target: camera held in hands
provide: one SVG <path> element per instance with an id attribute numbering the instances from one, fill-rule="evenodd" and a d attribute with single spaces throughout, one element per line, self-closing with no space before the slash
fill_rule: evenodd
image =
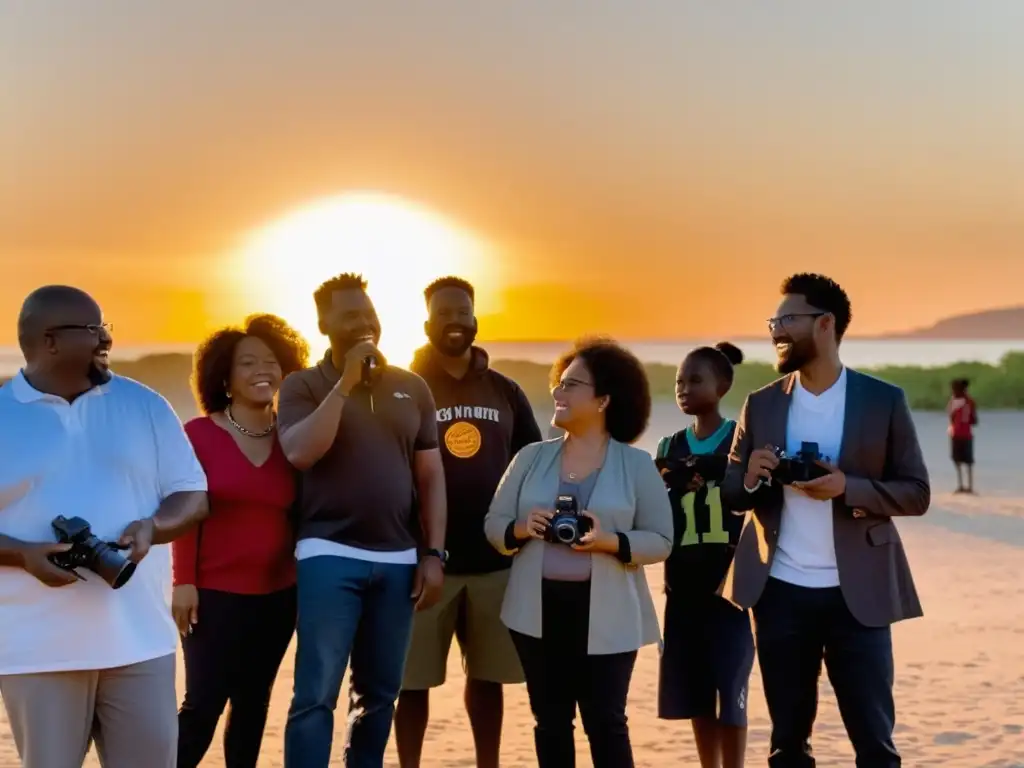
<path id="1" fill-rule="evenodd" d="M 65 570 L 74 572 L 76 568 L 85 568 L 97 574 L 114 589 L 119 589 L 129 580 L 136 568 L 136 563 L 129 560 L 117 551 L 122 548 L 114 542 L 103 542 L 92 533 L 90 523 L 79 517 L 66 518 L 60 515 L 50 523 L 60 543 L 72 545 L 68 551 L 51 554 L 49 558 L 54 565 Z"/>
<path id="2" fill-rule="evenodd" d="M 728 462 L 728 456 L 724 454 L 692 454 L 682 458 L 676 458 L 660 457 L 655 459 L 655 464 L 667 487 L 686 491 L 696 474 L 706 481 L 720 481 L 724 476 Z"/>
<path id="3" fill-rule="evenodd" d="M 792 457 L 787 456 L 784 451 L 776 447 L 774 451 L 780 463 L 772 472 L 772 480 L 783 485 L 808 482 L 830 474 L 828 470 L 818 464 L 819 459 L 827 462 L 827 458 L 820 456 L 818 444 L 813 442 L 802 442 L 800 450 Z"/>
<path id="4" fill-rule="evenodd" d="M 576 497 L 571 495 L 561 495 L 556 498 L 555 512 L 545 532 L 545 541 L 569 545 L 578 544 L 583 536 L 591 530 L 592 526 L 591 520 L 580 513 Z"/>

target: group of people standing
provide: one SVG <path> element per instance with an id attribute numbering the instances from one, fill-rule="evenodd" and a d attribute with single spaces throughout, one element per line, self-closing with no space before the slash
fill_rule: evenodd
<path id="1" fill-rule="evenodd" d="M 905 398 L 899 389 L 842 366 L 837 350 L 851 319 L 850 300 L 836 283 L 820 275 L 797 274 L 783 283 L 781 304 L 768 322 L 782 379 L 748 396 L 736 422 L 719 411 L 743 354 L 731 344 L 696 348 L 679 365 L 675 397 L 691 424 L 660 441 L 655 459 L 633 445 L 648 428 L 652 400 L 644 367 L 632 353 L 608 339 L 581 340 L 552 367 L 553 424 L 565 434 L 545 441 L 520 385 L 492 369 L 476 337 L 473 287 L 460 278 L 442 278 L 426 288 L 428 342 L 407 371 L 388 364 L 378 349 L 381 326 L 362 278 L 348 273 L 323 283 L 314 296 L 329 352 L 311 368 L 307 343 L 281 319 L 264 314 L 213 335 L 197 350 L 193 384 L 203 415 L 182 427 L 163 397 L 107 368 L 112 332 L 92 298 L 70 287 L 44 287 L 27 299 L 18 326 L 27 366 L 0 394 L 0 505 L 0 621 L 16 639 L 0 645 L 0 690 L 25 767 L 79 766 L 91 741 L 109 768 L 200 766 L 228 703 L 223 749 L 228 768 L 253 767 L 258 760 L 273 683 L 294 633 L 297 642 L 293 693 L 284 739 L 286 767 L 321 768 L 330 763 L 336 707 L 346 669 L 351 673 L 346 766 L 380 766 L 393 727 L 402 768 L 436 763 L 422 754 L 431 690 L 444 683 L 452 639 L 458 641 L 466 675 L 465 702 L 480 768 L 499 766 L 504 685 L 526 682 L 540 768 L 575 766 L 574 723 L 578 707 L 595 768 L 634 766 L 625 710 L 638 649 L 660 644 L 659 718 L 691 721 L 702 767 L 744 765 L 749 678 L 757 651 L 772 728 L 769 766 L 814 766 L 810 742 L 822 663 L 827 669 L 859 766 L 897 766 L 891 623 L 922 614 L 893 517 L 925 513 L 930 483 Z M 55 566 L 50 520 L 68 512 L 88 518 L 97 536 L 119 542 L 139 567 L 120 590 Z M 666 599 L 661 627 L 643 566 L 664 563 Z M 174 634 L 182 637 L 187 689 L 174 722 Z M 813 444 L 815 473 L 783 480 L 780 467 Z M 160 595 L 168 564 L 166 542 L 174 549 L 171 615 Z M 562 541 L 551 534 L 554 516 L 573 518 L 578 533 Z"/>

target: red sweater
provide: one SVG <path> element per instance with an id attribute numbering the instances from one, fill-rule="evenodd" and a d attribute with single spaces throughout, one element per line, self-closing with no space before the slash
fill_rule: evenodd
<path id="1" fill-rule="evenodd" d="M 231 435 L 206 416 L 188 422 L 184 427 L 207 477 L 210 515 L 201 525 L 172 543 L 174 585 L 194 584 L 198 587 L 240 594 L 264 594 L 284 589 L 295 584 L 294 539 L 290 515 L 296 492 L 295 475 L 276 439 L 269 459 L 260 467 L 253 466 Z"/>

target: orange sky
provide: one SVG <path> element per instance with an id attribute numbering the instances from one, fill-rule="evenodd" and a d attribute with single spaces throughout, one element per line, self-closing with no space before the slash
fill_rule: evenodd
<path id="1" fill-rule="evenodd" d="M 13 343 L 14 314 L 25 293 L 43 282 L 73 282 L 99 296 L 123 343 L 194 340 L 210 327 L 260 306 L 229 259 L 245 234 L 296 208 L 349 190 L 380 189 L 432 208 L 479 236 L 501 261 L 503 315 L 480 305 L 485 337 L 564 337 L 598 329 L 623 337 L 698 337 L 762 333 L 784 275 L 813 268 L 839 278 L 853 296 L 857 335 L 921 326 L 953 313 L 1024 303 L 1024 55 L 1013 33 L 1023 13 L 1016 4 L 865 3 L 843 8 L 793 0 L 787 14 L 687 1 L 613 8 L 525 0 L 503 8 L 452 0 L 443 7 L 389 2 L 355 6 L 311 0 L 300 14 L 257 0 L 240 16 L 226 4 L 178 3 L 90 7 L 41 2 L 5 9 L 0 31 L 0 264 L 6 271 L 0 287 L 0 344 Z"/>

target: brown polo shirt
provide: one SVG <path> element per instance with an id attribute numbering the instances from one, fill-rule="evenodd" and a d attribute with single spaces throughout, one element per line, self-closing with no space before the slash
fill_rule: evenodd
<path id="1" fill-rule="evenodd" d="M 301 474 L 298 508 L 298 539 L 318 538 L 372 551 L 401 551 L 416 547 L 419 528 L 416 512 L 413 466 L 414 452 L 438 448 L 436 409 L 428 386 L 418 375 L 389 365 L 382 370 L 372 392 L 357 386 L 345 403 L 335 441 L 326 454 L 311 468 Z M 340 376 L 328 353 L 318 365 L 287 376 L 279 392 L 278 421 L 283 430 L 309 416 L 330 393 Z"/>

